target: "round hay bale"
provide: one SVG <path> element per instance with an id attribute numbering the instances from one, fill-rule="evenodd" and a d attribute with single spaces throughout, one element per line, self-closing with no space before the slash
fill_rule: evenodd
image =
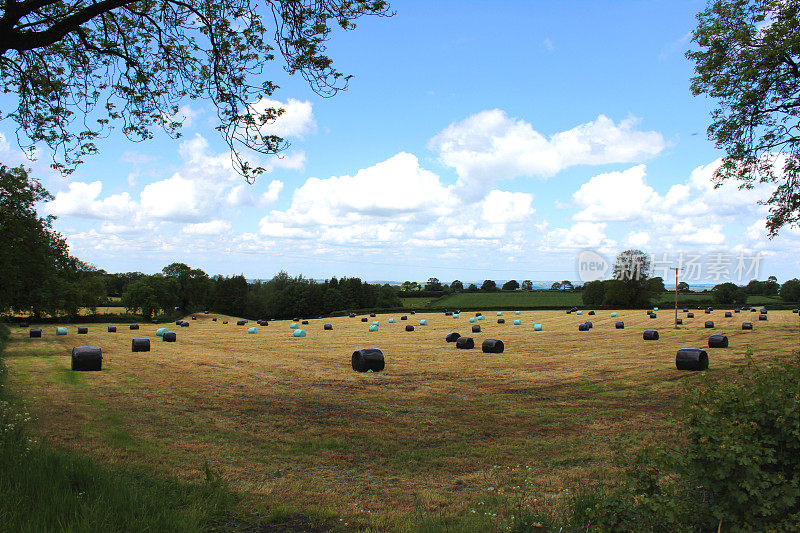
<path id="1" fill-rule="evenodd" d="M 593 323 L 589 321 L 585 322 L 586 326 L 590 329 L 594 328 L 593 327 Z"/>
<path id="2" fill-rule="evenodd" d="M 455 332 L 450 332 L 445 338 L 446 342 L 450 343 L 451 342 L 456 342 L 458 338 L 462 337 L 459 333 Z"/>
<path id="3" fill-rule="evenodd" d="M 29 337 L 32 338 L 41 338 L 42 336 L 42 330 L 39 328 L 33 328 L 29 329 Z"/>
<path id="4" fill-rule="evenodd" d="M 372 324 L 373 325 L 379 325 L 379 321 L 375 320 L 377 321 L 373 321 Z"/>
<path id="5" fill-rule="evenodd" d="M 453 314 L 453 318 L 456 319 L 458 319 L 460 315 L 458 313 L 454 313 L 456 314 Z"/>
<path id="6" fill-rule="evenodd" d="M 88 327 L 83 326 L 79 326 L 77 329 L 77 334 L 81 335 L 82 334 L 88 334 Z"/>
<path id="7" fill-rule="evenodd" d="M 485 339 L 482 343 L 482 351 L 485 353 L 504 353 L 504 344 L 501 340 L 497 339 Z"/>
<path id="8" fill-rule="evenodd" d="M 354 313 L 349 313 L 348 317 L 351 318 L 355 318 L 356 316 L 356 314 Z"/>
<path id="9" fill-rule="evenodd" d="M 727 348 L 729 345 L 728 336 L 719 334 L 709 335 L 708 342 L 708 348 Z"/>
<path id="10" fill-rule="evenodd" d="M 765 314 L 759 314 L 758 320 L 761 321 L 767 321 L 767 315 Z"/>
<path id="11" fill-rule="evenodd" d="M 351 365 L 353 369 L 358 372 L 366 372 L 370 371 L 375 372 L 381 372 L 385 367 L 385 361 L 384 356 L 381 350 L 373 348 L 366 349 L 360 349 L 353 352 L 351 359 Z"/>
<path id="12" fill-rule="evenodd" d="M 676 366 L 678 370 L 702 371 L 708 369 L 709 365 L 708 353 L 704 349 L 689 348 L 679 349 L 676 356 Z"/>
<path id="13" fill-rule="evenodd" d="M 498 324 L 505 324 L 505 319 L 501 318 L 498 318 L 497 321 Z"/>
<path id="14" fill-rule="evenodd" d="M 193 320 L 197 320 L 197 317 L 196 316 L 192 316 L 191 319 Z"/>
<path id="15" fill-rule="evenodd" d="M 475 333 L 481 332 L 481 326 L 476 324 L 477 325 L 473 325 L 471 329 L 472 332 Z"/>
<path id="16" fill-rule="evenodd" d="M 176 325 L 180 326 L 181 325 L 183 321 L 182 320 L 178 320 L 175 322 L 175 326 Z"/>
<path id="17" fill-rule="evenodd" d="M 226 320 L 221 322 L 223 323 L 221 324 L 228 324 L 228 321 Z"/>
<path id="18" fill-rule="evenodd" d="M 521 319 L 515 319 L 513 322 L 514 325 L 520 325 L 522 324 Z"/>
<path id="19" fill-rule="evenodd" d="M 657 318 L 657 314 L 655 313 L 653 313 L 650 315 L 650 319 L 655 319 Z"/>
<path id="20" fill-rule="evenodd" d="M 248 334 L 257 334 L 258 332 L 258 331 L 257 327 L 249 327 L 247 331 Z"/>
<path id="21" fill-rule="evenodd" d="M 208 310 L 204 310 L 203 313 L 207 315 L 208 313 L 209 315 L 209 311 Z"/>
<path id="22" fill-rule="evenodd" d="M 585 323 L 581 324 L 579 324 L 578 329 L 578 331 L 589 331 L 589 328 L 587 324 Z"/>
<path id="23" fill-rule="evenodd" d="M 242 326 L 246 325 L 247 321 L 245 320 L 238 320 L 236 323 L 237 326 Z"/>
<path id="24" fill-rule="evenodd" d="M 411 311 L 410 313 L 411 315 L 415 315 L 416 313 L 416 311 Z"/>
<path id="25" fill-rule="evenodd" d="M 376 332 L 379 330 L 379 326 L 377 324 L 373 324 L 369 326 L 368 331 L 371 332 Z"/>
<path id="26" fill-rule="evenodd" d="M 694 313 L 690 313 L 692 312 L 688 313 L 687 314 L 687 318 L 694 318 Z"/>
<path id="27" fill-rule="evenodd" d="M 180 325 L 182 327 L 189 327 L 189 323 L 186 321 L 182 321 Z"/>
<path id="28" fill-rule="evenodd" d="M 798 309 L 793 309 L 792 312 L 794 314 L 800 314 L 800 310 Z"/>
<path id="29" fill-rule="evenodd" d="M 133 338 L 132 341 L 131 347 L 132 352 L 150 352 L 150 338 Z"/>
<path id="30" fill-rule="evenodd" d="M 166 328 L 160 328 L 156 330 L 156 336 L 160 337 L 164 335 L 163 334 L 168 332 L 169 330 Z"/>
<path id="31" fill-rule="evenodd" d="M 405 315 L 404 315 L 400 317 L 400 320 L 403 321 L 407 320 L 409 318 Z"/>
<path id="32" fill-rule="evenodd" d="M 388 321 L 388 323 L 396 323 L 395 319 L 394 318 L 390 318 Z"/>
<path id="33" fill-rule="evenodd" d="M 420 321 L 420 325 L 423 326 L 429 325 L 426 319 L 421 319 Z"/>
<path id="34" fill-rule="evenodd" d="M 753 312 L 754 313 L 758 311 L 754 308 L 752 308 L 751 307 L 750 312 Z"/>
<path id="35" fill-rule="evenodd" d="M 323 325 L 323 330 L 333 330 L 333 328 L 332 324 L 328 323 L 327 323 Z"/>
<path id="36" fill-rule="evenodd" d="M 445 312 L 444 315 L 447 316 L 451 316 L 454 314 L 451 312 Z"/>
<path id="37" fill-rule="evenodd" d="M 734 313 L 739 313 L 741 312 L 740 309 L 736 309 L 735 308 Z"/>
<path id="38" fill-rule="evenodd" d="M 473 338 L 469 337 L 461 337 L 456 340 L 456 349 L 474 349 L 474 342 Z"/>
<path id="39" fill-rule="evenodd" d="M 765 308 L 761 308 L 760 310 L 760 314 L 767 314 L 768 312 L 769 311 Z"/>
<path id="40" fill-rule="evenodd" d="M 498 316 L 503 316 L 503 313 L 500 311 L 499 311 L 495 314 Z"/>
<path id="41" fill-rule="evenodd" d="M 582 315 L 582 313 L 583 315 L 582 310 L 580 310 L 576 311 L 577 316 L 578 315 Z"/>
<path id="42" fill-rule="evenodd" d="M 213 317 L 212 320 L 213 322 L 217 322 L 217 317 Z"/>
<path id="43" fill-rule="evenodd" d="M 475 323 L 477 320 L 477 318 L 475 317 L 470 317 L 469 320 L 470 323 Z"/>
<path id="44" fill-rule="evenodd" d="M 482 315 L 479 316 L 475 318 L 479 321 L 481 321 L 485 320 L 485 317 Z"/>
<path id="45" fill-rule="evenodd" d="M 295 317 L 291 320 L 294 322 L 298 322 L 300 321 L 300 317 Z"/>
<path id="46" fill-rule="evenodd" d="M 370 313 L 370 315 L 368 316 L 372 317 L 376 317 L 376 314 L 374 313 Z"/>
<path id="47" fill-rule="evenodd" d="M 175 332 L 166 332 L 162 337 L 162 341 L 165 342 L 176 342 L 176 340 L 177 336 Z"/>
<path id="48" fill-rule="evenodd" d="M 475 315 L 475 317 L 482 316 L 482 313 L 480 312 L 476 312 Z"/>
<path id="49" fill-rule="evenodd" d="M 293 334 L 292 332 L 293 337 L 306 337 L 306 331 L 298 328 L 298 329 L 293 330 Z"/>
<path id="50" fill-rule="evenodd" d="M 652 310 L 647 310 L 646 312 L 647 316 L 651 316 L 653 314 Z"/>
<path id="51" fill-rule="evenodd" d="M 714 328 L 714 322 L 712 321 L 706 321 L 704 327 L 707 328 Z"/>
<path id="52" fill-rule="evenodd" d="M 405 331 L 409 332 L 413 332 L 415 329 L 413 325 L 406 325 L 405 327 Z"/>
<path id="53" fill-rule="evenodd" d="M 749 322 L 743 322 L 742 325 L 741 329 L 744 330 L 753 330 L 753 323 Z"/>
<path id="54" fill-rule="evenodd" d="M 129 330 L 139 330 L 139 324 L 132 324 L 130 325 L 129 326 Z"/>
<path id="55" fill-rule="evenodd" d="M 289 328 L 294 330 L 299 328 L 299 324 L 296 322 L 292 322 L 289 324 Z M 363 321 L 365 321 L 364 319 Z"/>
<path id="56" fill-rule="evenodd" d="M 619 321 L 615 323 L 615 328 L 618 329 L 624 329 L 624 323 L 623 321 Z"/>
<path id="57" fill-rule="evenodd" d="M 613 318 L 613 317 L 617 317 L 618 316 L 617 312 L 613 312 L 609 315 Z"/>
<path id="58" fill-rule="evenodd" d="M 709 309 L 705 309 L 705 314 L 710 314 L 711 312 L 711 310 Z"/>
<path id="59" fill-rule="evenodd" d="M 367 317 L 362 317 L 361 320 L 361 322 L 368 322 L 368 321 Z"/>
<path id="60" fill-rule="evenodd" d="M 95 346 L 80 346 L 72 348 L 71 357 L 71 370 L 76 371 L 100 371 L 102 364 L 102 351 L 101 347 Z"/>
<path id="61" fill-rule="evenodd" d="M 730 312 L 725 312 L 724 317 L 726 318 L 730 318 L 732 317 L 732 313 Z"/>
<path id="62" fill-rule="evenodd" d="M 682 325 L 683 323 L 682 318 L 678 318 L 677 320 L 676 318 L 676 324 L 678 325 Z"/>
<path id="63" fill-rule="evenodd" d="M 58 336 L 63 335 L 67 335 L 67 328 L 65 327 L 57 327 L 56 330 L 56 335 Z"/>
<path id="64" fill-rule="evenodd" d="M 534 324 L 534 328 L 533 326 L 534 331 L 542 331 L 543 329 L 543 327 L 541 323 Z"/>
<path id="65" fill-rule="evenodd" d="M 309 323 L 309 321 L 307 320 L 302 320 L 301 323 L 303 325 L 308 325 Z"/>
<path id="66" fill-rule="evenodd" d="M 645 330 L 643 333 L 643 340 L 647 341 L 650 340 L 659 340 L 659 335 L 658 331 L 654 330 Z"/>
<path id="67" fill-rule="evenodd" d="M 515 315 L 519 315 L 522 313 L 518 310 L 516 310 L 515 313 Z"/>
<path id="68" fill-rule="evenodd" d="M 566 313 L 567 315 L 572 314 L 572 310 L 567 310 Z"/>
<path id="69" fill-rule="evenodd" d="M 683 307 L 682 312 L 687 313 L 689 312 L 688 309 L 689 308 L 684 308 Z"/>
<path id="70" fill-rule="evenodd" d="M 19 322 L 19 327 L 22 328 L 27 328 L 29 327 L 29 323 L 26 321 L 23 321 Z"/>
<path id="71" fill-rule="evenodd" d="M 593 315 L 591 316 L 595 315 L 595 311 L 592 310 L 587 313 L 589 315 Z"/>
<path id="72" fill-rule="evenodd" d="M 116 333 L 117 331 L 117 327 L 115 326 L 108 326 L 107 331 L 107 332 L 112 333 Z"/>

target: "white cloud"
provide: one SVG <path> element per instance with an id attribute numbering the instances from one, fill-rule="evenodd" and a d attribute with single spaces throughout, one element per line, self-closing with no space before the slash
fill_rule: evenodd
<path id="1" fill-rule="evenodd" d="M 265 125 L 261 128 L 261 133 L 285 137 L 297 137 L 302 138 L 306 135 L 315 131 L 317 126 L 313 114 L 312 103 L 308 101 L 301 101 L 291 98 L 284 102 L 263 98 L 251 106 L 256 112 L 261 113 L 271 108 L 284 110 L 283 114 L 278 117 L 272 122 Z"/>
<path id="2" fill-rule="evenodd" d="M 575 224 L 569 229 L 558 228 L 548 232 L 545 238 L 548 248 L 554 249 L 607 248 L 616 244 L 606 236 L 607 223 L 598 223 L 580 222 Z"/>
<path id="3" fill-rule="evenodd" d="M 69 183 L 67 191 L 58 191 L 53 200 L 45 204 L 45 212 L 57 216 L 75 216 L 87 218 L 110 219 L 120 219 L 132 216 L 136 210 L 136 204 L 127 192 L 112 195 L 98 201 L 98 198 L 102 190 L 102 182 L 96 181 L 91 183 L 77 182 Z"/>
<path id="4" fill-rule="evenodd" d="M 526 193 L 515 193 L 496 190 L 492 190 L 487 196 L 482 205 L 482 218 L 490 223 L 505 224 L 512 222 L 522 222 L 533 214 L 534 210 L 531 206 L 533 199 L 533 195 Z"/>
<path id="5" fill-rule="evenodd" d="M 10 150 L 10 146 L 6 139 L 5 135 L 1 132 L 0 133 L 0 152 L 9 152 Z"/>
<path id="6" fill-rule="evenodd" d="M 185 226 L 182 231 L 187 234 L 200 235 L 218 235 L 230 230 L 231 226 L 229 222 L 221 220 L 211 220 L 211 221 L 192 224 Z"/>
<path id="7" fill-rule="evenodd" d="M 546 38 L 545 38 L 542 44 L 548 52 L 553 52 L 555 48 L 550 38 L 548 37 Z"/>
<path id="8" fill-rule="evenodd" d="M 576 206 L 583 208 L 572 217 L 577 221 L 622 221 L 641 216 L 650 208 L 650 204 L 656 195 L 654 190 L 645 183 L 646 169 L 645 165 L 638 165 L 624 171 L 607 173 L 596 175 L 578 189 L 573 195 Z"/>
<path id="9" fill-rule="evenodd" d="M 585 164 L 597 165 L 611 163 L 638 162 L 658 154 L 665 148 L 665 141 L 660 133 L 637 130 L 638 118 L 628 118 L 617 124 L 604 115 L 599 115 L 596 120 L 553 135 L 548 139 L 523 120 L 510 118 L 500 108 L 481 112 L 449 126 L 430 141 L 429 148 L 438 152 L 441 162 L 456 169 L 461 185 L 519 177 L 550 177 L 571 166 Z"/>
<path id="10" fill-rule="evenodd" d="M 171 178 L 146 185 L 141 193 L 141 207 L 145 214 L 159 219 L 177 221 L 189 221 L 198 219 L 201 215 L 200 206 L 200 200 L 197 189 L 197 182 L 193 179 L 185 179 L 179 174 L 175 174 Z"/>

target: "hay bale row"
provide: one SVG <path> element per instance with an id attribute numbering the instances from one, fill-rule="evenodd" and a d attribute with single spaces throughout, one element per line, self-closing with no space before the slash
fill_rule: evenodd
<path id="1" fill-rule="evenodd" d="M 353 369 L 358 372 L 366 372 L 370 371 L 375 372 L 381 372 L 385 367 L 385 360 L 381 350 L 374 348 L 367 348 L 354 351 L 351 358 L 351 365 Z"/>
<path id="2" fill-rule="evenodd" d="M 676 366 L 678 370 L 683 370 L 700 371 L 707 370 L 709 366 L 709 361 L 707 352 L 703 349 L 689 348 L 679 349 L 676 356 Z"/>
<path id="3" fill-rule="evenodd" d="M 474 341 L 472 337 L 461 337 L 456 340 L 456 349 L 474 349 Z"/>
<path id="4" fill-rule="evenodd" d="M 446 342 L 450 343 L 451 342 L 455 342 L 462 336 L 458 333 L 456 332 L 452 332 L 445 336 L 445 338 Z"/>
<path id="5" fill-rule="evenodd" d="M 102 351 L 101 347 L 95 346 L 80 346 L 72 348 L 71 357 L 71 370 L 76 371 L 100 371 L 102 366 Z"/>

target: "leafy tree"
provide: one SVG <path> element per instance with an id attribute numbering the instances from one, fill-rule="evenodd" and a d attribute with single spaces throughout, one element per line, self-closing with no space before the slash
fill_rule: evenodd
<path id="1" fill-rule="evenodd" d="M 496 291 L 497 287 L 496 283 L 492 280 L 484 280 L 480 289 L 482 291 Z"/>
<path id="2" fill-rule="evenodd" d="M 690 285 L 686 282 L 679 282 L 677 286 L 677 291 L 681 293 L 686 293 L 690 292 Z"/>
<path id="3" fill-rule="evenodd" d="M 428 279 L 428 281 L 425 286 L 425 290 L 434 291 L 438 291 L 442 290 L 442 284 L 437 278 L 433 277 Z"/>
<path id="4" fill-rule="evenodd" d="M 713 301 L 718 304 L 731 304 L 742 305 L 746 303 L 747 299 L 747 294 L 744 289 L 731 282 L 719 284 L 712 288 Z"/>
<path id="5" fill-rule="evenodd" d="M 533 289 L 533 285 L 531 280 L 524 280 L 521 285 L 521 289 L 525 291 L 532 291 Z"/>
<path id="6" fill-rule="evenodd" d="M 476 292 L 478 289 L 478 287 L 474 284 L 470 284 L 467 289 L 467 292 Z"/>
<path id="7" fill-rule="evenodd" d="M 503 284 L 502 289 L 503 290 L 516 290 L 520 287 L 519 283 L 515 280 L 510 280 Z"/>
<path id="8" fill-rule="evenodd" d="M 178 284 L 178 296 L 179 294 L 178 307 L 184 312 L 189 312 L 195 310 L 199 307 L 207 307 L 208 298 L 210 286 L 208 277 L 206 273 L 199 269 L 193 269 L 183 263 L 173 263 L 165 267 L 162 271 L 165 277 L 177 280 Z M 237 308 L 243 307 L 244 302 L 240 301 Z"/>
<path id="9" fill-rule="evenodd" d="M 455 279 L 450 285 L 451 290 L 454 292 L 458 292 L 463 291 L 464 287 L 463 288 L 463 283 L 459 280 Z"/>
<path id="10" fill-rule="evenodd" d="M 603 305 L 605 297 L 606 285 L 603 281 L 596 280 L 586 283 L 583 288 L 582 297 L 583 305 L 593 307 Z"/>
<path id="11" fill-rule="evenodd" d="M 404 281 L 401 285 L 402 289 L 407 292 L 412 290 L 412 282 L 410 281 Z"/>
<path id="12" fill-rule="evenodd" d="M 563 290 L 573 290 L 574 288 L 573 284 L 568 280 L 565 280 L 560 283 L 560 289 Z"/>
<path id="13" fill-rule="evenodd" d="M 649 278 L 650 266 L 650 259 L 643 251 L 632 249 L 621 252 L 617 255 L 613 269 L 612 279 L 605 282 L 606 291 L 603 305 L 611 307 L 645 307 L 649 306 L 653 298 L 660 296 L 664 289 L 663 279 L 659 277 Z"/>
<path id="14" fill-rule="evenodd" d="M 551 286 L 551 290 L 560 290 L 561 288 L 561 283 L 557 282 L 554 282 Z"/>
<path id="15" fill-rule="evenodd" d="M 135 141 L 151 139 L 156 127 L 178 137 L 183 120 L 178 114 L 180 102 L 201 99 L 216 106 L 219 132 L 230 146 L 236 169 L 250 180 L 264 171 L 263 167 L 252 168 L 239 154 L 238 147 L 244 146 L 263 154 L 275 154 L 286 147 L 286 142 L 262 128 L 282 114 L 282 110 L 258 101 L 273 94 L 278 86 L 263 75 L 278 50 L 289 74 L 299 73 L 319 95 L 330 96 L 347 86 L 349 78 L 334 68 L 325 48 L 334 25 L 346 30 L 354 29 L 356 20 L 365 15 L 389 16 L 389 6 L 384 0 L 285 0 L 278 2 L 251 0 L 165 0 L 161 2 L 64 0 L 60 1 L 7 1 L 0 8 L 0 74 L 6 93 L 17 95 L 17 106 L 4 114 L 18 124 L 23 149 L 42 141 L 54 151 L 53 166 L 69 173 L 88 155 L 98 151 L 93 141 L 119 123 L 125 135 Z"/>
<path id="16" fill-rule="evenodd" d="M 796 225 L 800 214 L 800 108 L 798 100 L 800 93 L 800 4 L 795 0 L 714 0 L 698 17 L 698 25 L 691 37 L 700 48 L 687 52 L 687 57 L 694 61 L 696 76 L 692 78 L 691 89 L 694 95 L 706 95 L 718 101 L 718 108 L 711 113 L 713 121 L 708 130 L 709 138 L 727 154 L 715 175 L 718 184 L 731 179 L 739 181 L 744 188 L 751 188 L 755 182 L 774 182 L 778 184 L 776 191 L 766 203 L 771 207 L 766 226 L 773 237 L 784 224 Z"/>
<path id="17" fill-rule="evenodd" d="M 129 284 L 122 296 L 122 300 L 123 304 L 128 311 L 139 313 L 147 320 L 151 319 L 160 308 L 155 290 L 151 284 L 149 278 L 142 278 Z"/>
<path id="18" fill-rule="evenodd" d="M 800 302 L 800 281 L 796 278 L 788 280 L 781 286 L 780 291 L 780 296 L 784 301 L 791 302 Z"/>

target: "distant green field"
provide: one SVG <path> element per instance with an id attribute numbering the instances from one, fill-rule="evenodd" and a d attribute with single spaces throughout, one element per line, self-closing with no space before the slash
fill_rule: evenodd
<path id="1" fill-rule="evenodd" d="M 460 293 L 451 295 L 435 301 L 436 307 L 459 308 L 490 307 L 494 308 L 499 307 L 511 308 L 516 307 L 540 307 L 545 306 L 568 307 L 582 305 L 581 293 L 577 292 L 545 291 L 537 291 L 527 292 L 519 291 L 517 292 L 475 293 Z"/>
<path id="2" fill-rule="evenodd" d="M 408 309 L 418 309 L 427 308 L 432 301 L 437 299 L 430 297 L 416 298 L 410 297 L 412 298 L 401 298 L 402 306 Z"/>

